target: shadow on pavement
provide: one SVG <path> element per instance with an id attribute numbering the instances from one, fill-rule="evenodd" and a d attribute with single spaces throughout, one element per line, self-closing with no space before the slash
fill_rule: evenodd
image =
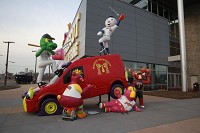
<path id="1" fill-rule="evenodd" d="M 2 90 L 6 90 L 18 88 L 21 86 L 18 84 L 13 80 L 7 80 L 7 84 L 5 86 L 4 84 L 4 80 L 0 80 L 0 92 Z"/>

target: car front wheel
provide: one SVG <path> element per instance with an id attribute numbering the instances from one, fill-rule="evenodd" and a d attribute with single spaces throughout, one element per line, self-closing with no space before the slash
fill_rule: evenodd
<path id="1" fill-rule="evenodd" d="M 62 110 L 62 108 L 59 104 L 57 100 L 53 98 L 49 98 L 45 100 L 44 100 L 41 105 L 40 110 L 38 114 L 38 115 L 42 116 L 43 115 L 54 115 L 61 114 Z"/>

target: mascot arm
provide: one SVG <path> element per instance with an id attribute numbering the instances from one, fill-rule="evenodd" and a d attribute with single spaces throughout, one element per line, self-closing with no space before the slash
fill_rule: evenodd
<path id="1" fill-rule="evenodd" d="M 90 89 L 94 88 L 94 85 L 88 84 L 83 90 L 81 94 L 83 96 L 84 96 L 86 92 L 90 91 Z"/>
<path id="2" fill-rule="evenodd" d="M 47 46 L 46 45 L 46 50 L 52 54 L 53 55 L 55 55 L 55 52 L 53 50 L 57 48 L 57 44 L 52 42 L 49 42 Z"/>
<path id="3" fill-rule="evenodd" d="M 114 93 L 118 100 L 121 96 L 121 94 L 119 89 L 115 89 L 114 92 Z"/>
<path id="4" fill-rule="evenodd" d="M 41 53 L 45 50 L 43 48 L 41 49 L 40 50 L 36 52 L 35 56 L 37 57 L 41 55 Z"/>
<path id="5" fill-rule="evenodd" d="M 122 20 L 126 17 L 125 16 L 124 14 L 121 14 L 119 18 L 119 20 L 118 20 L 116 25 L 119 26 L 119 25 L 121 21 Z"/>
<path id="6" fill-rule="evenodd" d="M 49 49 L 47 51 L 53 55 L 55 55 L 55 52 L 53 50 Z"/>

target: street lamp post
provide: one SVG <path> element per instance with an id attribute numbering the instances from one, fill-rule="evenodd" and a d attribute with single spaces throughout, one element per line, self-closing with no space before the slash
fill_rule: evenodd
<path id="1" fill-rule="evenodd" d="M 5 79 L 4 84 L 6 87 L 7 83 L 7 76 L 8 64 L 9 50 L 9 45 L 10 43 L 14 43 L 15 42 L 11 42 L 7 41 L 9 42 L 4 42 L 2 43 L 7 43 L 8 44 L 7 51 L 6 65 L 5 75 Z"/>
<path id="2" fill-rule="evenodd" d="M 1 53 L 0 56 L 3 56 Z M 2 69 L 2 73 L 3 75 L 3 71 Z"/>

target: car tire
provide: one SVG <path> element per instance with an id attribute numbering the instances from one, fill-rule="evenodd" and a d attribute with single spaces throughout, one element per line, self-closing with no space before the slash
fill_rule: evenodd
<path id="1" fill-rule="evenodd" d="M 59 104 L 57 100 L 53 98 L 47 98 L 49 99 L 45 99 L 42 103 L 40 109 L 40 110 L 38 113 L 39 116 L 54 115 L 58 115 L 61 114 L 62 110 L 62 108 Z"/>
<path id="2" fill-rule="evenodd" d="M 23 100 L 26 95 L 27 95 L 28 91 L 27 91 L 22 94 L 22 98 Z"/>
<path id="3" fill-rule="evenodd" d="M 117 99 L 117 98 L 114 93 L 115 89 L 120 89 L 120 93 L 123 94 L 124 92 L 124 87 L 120 84 L 116 84 L 114 85 L 113 85 L 110 91 L 110 96 L 115 99 Z"/>

